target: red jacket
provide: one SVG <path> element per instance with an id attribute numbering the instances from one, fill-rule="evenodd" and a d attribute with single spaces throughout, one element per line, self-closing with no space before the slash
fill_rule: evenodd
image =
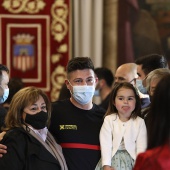
<path id="1" fill-rule="evenodd" d="M 147 150 L 146 152 L 139 154 L 137 158 L 136 163 L 133 170 L 170 170 L 170 146 L 166 144 L 166 145 L 159 147 L 157 147 L 153 149 Z"/>

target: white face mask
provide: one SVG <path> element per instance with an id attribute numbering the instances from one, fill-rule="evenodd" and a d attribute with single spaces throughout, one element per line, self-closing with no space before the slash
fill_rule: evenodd
<path id="1" fill-rule="evenodd" d="M 84 105 L 89 103 L 91 101 L 94 94 L 95 88 L 94 86 L 89 86 L 85 85 L 81 86 L 72 86 L 71 83 L 70 84 L 73 88 L 73 90 L 72 95 L 75 100 L 80 104 Z"/>
<path id="2" fill-rule="evenodd" d="M 9 87 L 8 89 L 4 89 L 3 88 L 4 92 L 3 96 L 0 97 L 0 104 L 4 103 L 7 99 L 9 95 Z M 2 86 L 1 85 L 1 87 L 2 87 Z"/>
<path id="3" fill-rule="evenodd" d="M 143 80 L 137 79 L 136 80 L 136 86 L 141 93 L 146 94 L 147 94 L 147 89 L 143 86 L 142 81 Z"/>

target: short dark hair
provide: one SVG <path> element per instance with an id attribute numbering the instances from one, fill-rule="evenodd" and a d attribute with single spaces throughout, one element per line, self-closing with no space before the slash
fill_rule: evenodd
<path id="1" fill-rule="evenodd" d="M 147 55 L 137 58 L 135 62 L 138 65 L 142 65 L 142 69 L 143 71 L 146 75 L 150 73 L 152 71 L 159 68 L 168 68 L 168 64 L 167 60 L 163 55 L 155 54 L 150 54 L 148 55 Z"/>
<path id="2" fill-rule="evenodd" d="M 170 75 L 167 75 L 163 77 L 156 87 L 152 100 L 150 108 L 150 111 L 148 115 L 148 129 L 147 127 L 148 133 L 148 148 L 146 149 L 151 149 L 165 144 L 165 143 L 170 141 L 170 103 L 169 105 L 170 97 Z"/>
<path id="3" fill-rule="evenodd" d="M 104 79 L 109 87 L 111 87 L 113 83 L 114 79 L 113 73 L 112 73 L 110 69 L 103 67 L 99 67 L 101 68 L 95 68 L 94 71 L 99 80 L 102 79 Z"/>
<path id="4" fill-rule="evenodd" d="M 0 83 L 1 85 L 2 78 L 3 74 L 2 76 L 2 71 L 6 71 L 9 75 L 9 70 L 5 65 L 1 64 L 0 65 Z"/>
<path id="5" fill-rule="evenodd" d="M 135 96 L 136 102 L 135 108 L 131 115 L 131 118 L 135 118 L 134 119 L 138 116 L 141 116 L 141 104 L 139 95 L 137 91 L 133 85 L 131 83 L 127 82 L 122 82 L 120 83 L 116 83 L 114 86 L 112 91 L 110 95 L 109 105 L 107 110 L 105 116 L 112 114 L 118 114 L 118 111 L 116 107 L 115 106 L 114 104 L 113 106 L 113 101 L 115 101 L 116 96 L 119 89 L 122 88 L 130 89 L 134 92 Z"/>
<path id="6" fill-rule="evenodd" d="M 0 83 L 1 85 L 2 77 L 2 71 L 0 69 Z"/>
<path id="7" fill-rule="evenodd" d="M 88 57 L 76 57 L 72 59 L 68 62 L 66 69 L 67 71 L 67 73 L 69 73 L 76 70 L 77 70 L 92 69 L 94 72 L 94 66 L 92 60 Z"/>
<path id="8" fill-rule="evenodd" d="M 9 90 L 9 95 L 7 99 L 4 103 L 10 103 L 12 99 L 12 98 L 14 95 L 16 93 L 21 89 L 25 86 L 24 85 L 21 78 L 17 77 L 14 77 L 10 79 L 8 84 Z"/>
<path id="9" fill-rule="evenodd" d="M 0 71 L 7 71 L 5 72 L 9 73 L 9 69 L 5 66 L 6 65 L 0 64 Z"/>

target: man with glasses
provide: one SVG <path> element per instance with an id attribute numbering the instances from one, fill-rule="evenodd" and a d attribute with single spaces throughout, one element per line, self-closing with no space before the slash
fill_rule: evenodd
<path id="1" fill-rule="evenodd" d="M 139 96 L 140 94 L 141 102 L 141 108 L 145 108 L 146 107 L 150 104 L 150 100 L 148 95 L 144 94 L 141 93 L 138 88 L 138 82 L 137 65 L 134 63 L 127 63 L 125 64 L 124 64 L 118 67 L 115 74 L 115 81 L 114 83 L 124 82 L 128 82 L 134 85 L 138 90 Z"/>
<path id="2" fill-rule="evenodd" d="M 134 85 L 135 85 L 135 81 L 138 77 L 137 72 L 137 65 L 134 63 L 128 63 L 124 64 L 118 67 L 115 74 L 115 83 L 118 82 L 128 82 Z"/>

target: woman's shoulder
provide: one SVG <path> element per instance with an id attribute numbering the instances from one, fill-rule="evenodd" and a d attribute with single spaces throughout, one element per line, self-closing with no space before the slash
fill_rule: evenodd
<path id="1" fill-rule="evenodd" d="M 145 152 L 140 154 L 139 157 L 146 159 L 152 158 L 156 158 L 157 161 L 160 157 L 160 159 L 166 156 L 166 158 L 169 158 L 170 160 L 170 146 L 166 144 L 166 145 L 161 146 L 153 148 L 154 149 L 150 149 Z"/>
<path id="2" fill-rule="evenodd" d="M 25 131 L 24 133 L 24 129 L 20 128 L 13 128 L 15 129 L 8 130 L 1 141 L 0 142 L 2 144 L 6 145 L 10 151 L 14 149 L 14 151 L 16 147 L 19 152 L 20 149 L 20 151 L 25 149 L 26 146 L 28 141 L 29 141 L 28 136 L 26 133 Z"/>
<path id="3" fill-rule="evenodd" d="M 151 149 L 150 149 L 143 153 L 139 154 L 136 161 L 136 166 L 135 164 L 136 169 L 134 168 L 136 170 L 138 166 L 139 165 L 140 165 L 144 168 L 148 166 L 152 167 L 150 166 L 154 165 L 156 170 L 158 167 L 164 167 L 162 166 L 166 165 L 166 170 L 168 170 L 170 167 L 170 146 L 166 145 L 158 147 Z M 159 168 L 161 169 L 163 168 Z"/>
<path id="4" fill-rule="evenodd" d="M 5 140 L 10 138 L 11 139 L 16 140 L 20 140 L 24 138 L 25 138 L 26 135 L 27 137 L 26 132 L 22 127 L 16 127 L 18 128 L 14 128 L 7 131 L 3 138 Z"/>
<path id="5" fill-rule="evenodd" d="M 21 133 L 23 129 L 22 127 L 16 127 L 11 129 L 10 129 L 6 131 L 6 135 L 10 135 L 16 133 Z"/>

